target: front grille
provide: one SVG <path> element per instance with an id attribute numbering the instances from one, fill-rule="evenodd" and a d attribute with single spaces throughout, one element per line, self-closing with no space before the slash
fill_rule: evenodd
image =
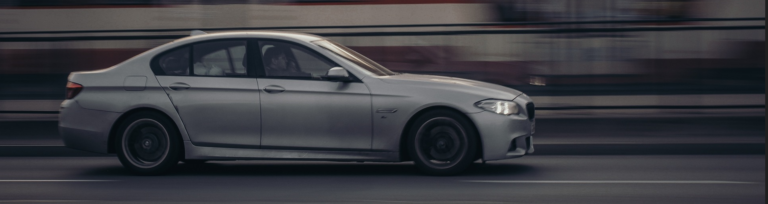
<path id="1" fill-rule="evenodd" d="M 526 110 L 528 114 L 528 118 L 530 121 L 534 121 L 532 120 L 535 119 L 535 107 L 533 103 L 527 103 L 526 106 Z"/>

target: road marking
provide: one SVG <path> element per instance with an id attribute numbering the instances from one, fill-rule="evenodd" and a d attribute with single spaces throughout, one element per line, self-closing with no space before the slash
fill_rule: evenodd
<path id="1" fill-rule="evenodd" d="M 65 147 L 67 146 L 61 145 L 0 145 L 0 147 Z"/>
<path id="2" fill-rule="evenodd" d="M 66 203 L 78 203 L 91 202 L 95 202 L 97 201 L 85 200 L 0 200 L 0 203 Z"/>
<path id="3" fill-rule="evenodd" d="M 459 201 L 414 201 L 394 200 L 355 200 L 355 202 L 360 203 L 426 203 L 438 203 L 442 204 L 447 203 L 462 203 L 460 204 L 467 203 L 486 203 L 490 204 L 505 203 L 510 203 L 508 202 L 488 201 L 465 201 L 467 200 Z"/>
<path id="4" fill-rule="evenodd" d="M 110 182 L 115 181 L 117 180 L 0 180 L 0 182 Z"/>
<path id="5" fill-rule="evenodd" d="M 560 181 L 552 180 L 548 181 L 526 180 L 466 180 L 461 182 L 486 183 L 510 183 L 533 184 L 759 184 L 754 182 L 726 181 L 698 181 L 694 180 L 688 181 L 673 181 L 655 180 L 657 181 L 650 180 L 646 181 L 640 180 L 577 180 L 564 180 Z"/>

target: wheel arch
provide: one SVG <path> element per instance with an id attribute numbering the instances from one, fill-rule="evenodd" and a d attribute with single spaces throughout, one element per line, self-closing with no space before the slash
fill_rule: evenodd
<path id="1" fill-rule="evenodd" d="M 117 137 L 117 131 L 126 118 L 136 113 L 143 112 L 154 112 L 159 114 L 165 117 L 170 121 L 171 121 L 174 129 L 178 133 L 177 135 L 181 137 L 181 131 L 178 124 L 166 113 L 158 109 L 149 107 L 138 107 L 125 112 L 113 123 L 110 129 L 108 140 L 108 145 L 107 149 L 108 153 L 115 153 L 115 141 Z M 184 155 L 184 147 L 183 142 L 180 145 L 182 155 Z M 180 138 L 182 142 L 184 138 Z"/>
<path id="2" fill-rule="evenodd" d="M 468 121 L 470 121 L 471 127 L 471 131 L 473 131 L 477 137 L 478 141 L 478 146 L 477 151 L 478 158 L 483 158 L 483 147 L 482 138 L 480 135 L 474 120 L 471 119 L 467 114 L 463 112 L 458 109 L 448 106 L 440 105 L 435 105 L 423 109 L 414 114 L 409 118 L 401 132 L 399 142 L 399 156 L 400 161 L 411 161 L 410 155 L 408 151 L 407 135 L 409 131 L 416 119 L 425 114 L 429 112 L 440 110 L 445 110 L 454 112 L 458 114 Z"/>

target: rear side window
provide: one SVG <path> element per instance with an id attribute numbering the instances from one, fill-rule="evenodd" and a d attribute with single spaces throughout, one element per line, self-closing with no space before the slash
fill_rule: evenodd
<path id="1" fill-rule="evenodd" d="M 160 75 L 183 76 L 189 75 L 189 64 L 190 60 L 189 56 L 190 50 L 188 46 L 180 48 L 164 53 L 157 57 L 154 65 L 156 74 Z"/>
<path id="2" fill-rule="evenodd" d="M 218 41 L 199 43 L 194 45 L 193 50 L 193 75 L 198 76 L 247 76 L 247 69 L 246 46 L 247 42 L 243 40 L 238 40 L 234 41 Z"/>

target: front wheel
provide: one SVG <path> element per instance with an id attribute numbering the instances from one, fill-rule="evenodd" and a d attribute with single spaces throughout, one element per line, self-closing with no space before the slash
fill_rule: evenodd
<path id="1" fill-rule="evenodd" d="M 408 134 L 408 145 L 410 155 L 417 167 L 422 171 L 428 174 L 435 175 L 454 175 L 462 172 L 467 169 L 477 156 L 477 136 L 471 122 L 460 114 L 452 111 L 440 110 L 426 113 L 415 120 L 414 124 Z"/>
<path id="2" fill-rule="evenodd" d="M 135 114 L 128 116 L 120 126 L 117 133 L 119 134 L 115 144 L 118 157 L 123 166 L 133 173 L 141 175 L 159 175 L 167 172 L 178 163 L 180 156 L 180 141 L 178 132 L 170 119 L 158 113 L 152 112 L 140 112 Z"/>

